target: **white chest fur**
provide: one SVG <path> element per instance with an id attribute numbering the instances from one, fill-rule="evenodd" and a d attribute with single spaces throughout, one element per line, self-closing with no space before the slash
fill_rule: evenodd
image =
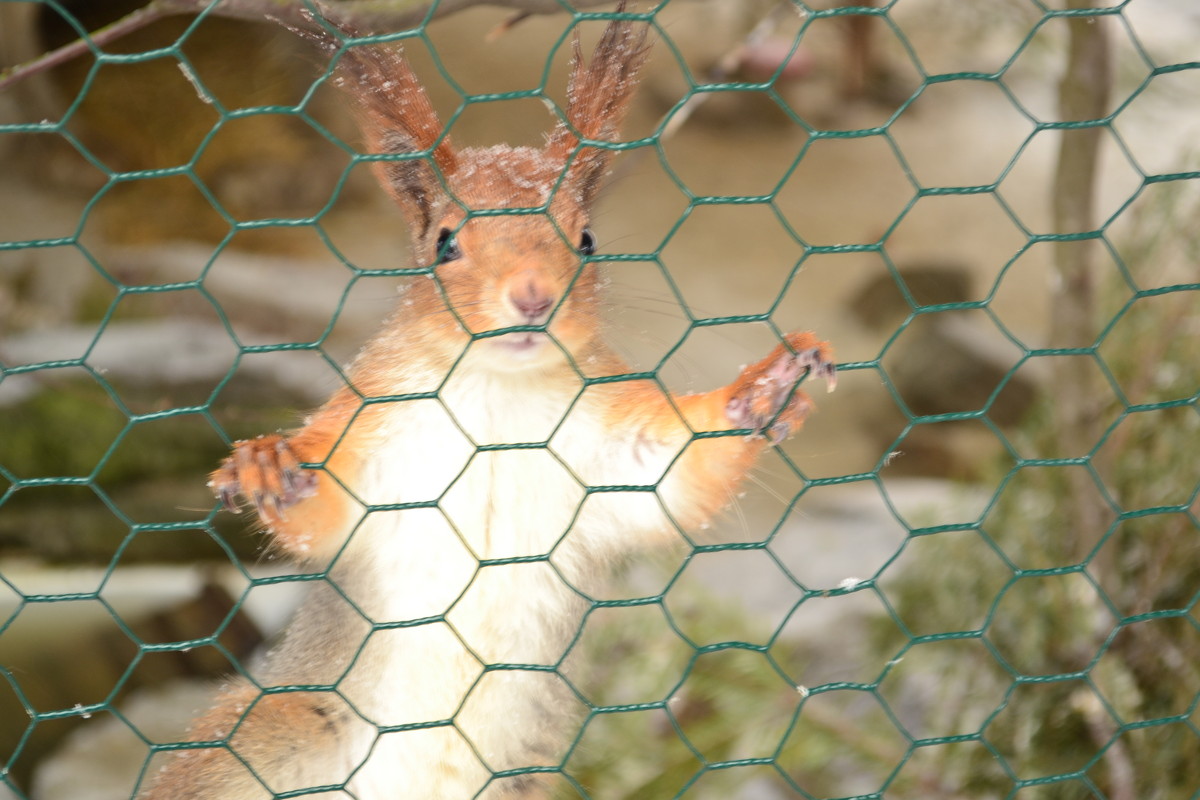
<path id="1" fill-rule="evenodd" d="M 673 491 L 668 469 L 688 440 L 657 442 L 611 408 L 620 396 L 608 384 L 585 388 L 579 379 L 522 373 L 498 373 L 464 359 L 435 398 L 397 402 L 388 411 L 351 490 L 364 504 L 364 515 L 329 572 L 336 589 L 307 607 L 316 636 L 336 631 L 339 652 L 304 670 L 310 682 L 332 682 L 362 717 L 383 732 L 350 786 L 363 800 L 474 796 L 492 772 L 523 767 L 558 765 L 576 732 L 578 701 L 555 671 L 575 639 L 591 598 L 604 586 L 611 560 L 674 528 L 664 513 Z"/>
<path id="2" fill-rule="evenodd" d="M 443 722 L 435 728 L 388 733 L 353 784 L 361 797 L 396 797 L 396 786 L 410 787 L 403 797 L 452 796 L 488 772 L 556 762 L 569 738 L 561 732 L 572 716 L 569 690 L 550 669 L 562 659 L 587 606 L 569 580 L 579 571 L 578 557 L 555 558 L 565 536 L 586 535 L 574 526 L 587 491 L 569 469 L 547 447 L 504 447 L 547 442 L 567 415 L 590 415 L 588 407 L 575 403 L 579 388 L 548 392 L 546 384 L 511 375 L 462 370 L 464 377 L 450 380 L 437 399 L 398 403 L 354 491 L 367 504 L 381 507 L 366 514 L 347 547 L 344 567 L 334 567 L 332 578 L 345 574 L 342 590 L 377 626 L 343 683 L 346 698 L 375 724 L 384 728 Z M 593 418 L 578 428 L 592 431 L 598 423 Z"/>

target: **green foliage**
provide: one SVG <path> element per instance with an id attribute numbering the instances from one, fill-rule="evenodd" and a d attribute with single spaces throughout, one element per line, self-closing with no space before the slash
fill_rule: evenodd
<path id="1" fill-rule="evenodd" d="M 1200 623 L 1196 609 L 1200 579 L 1200 526 L 1194 510 L 1200 481 L 1195 454 L 1200 443 L 1200 418 L 1196 404 L 1200 366 L 1177 331 L 1195 330 L 1200 318 L 1193 294 L 1184 293 L 1131 301 L 1111 327 L 1125 333 L 1102 350 L 1116 385 L 1131 389 L 1097 398 L 1097 416 L 1114 420 L 1094 450 L 1096 501 L 1111 509 L 1104 531 L 1081 531 L 1064 500 L 1073 490 L 1069 472 L 1086 468 L 1078 465 L 1024 466 L 1005 475 L 1005 486 L 980 527 L 980 533 L 1014 565 L 1015 576 L 1000 595 L 971 580 L 975 566 L 961 537 L 939 535 L 929 559 L 916 564 L 899 579 L 893 600 L 900 616 L 919 619 L 923 631 L 957 632 L 961 604 L 993 603 L 987 624 L 967 634 L 981 637 L 991 655 L 976 652 L 991 668 L 952 657 L 928 666 L 942 676 L 938 693 L 961 701 L 960 713 L 986 719 L 969 734 L 985 745 L 972 751 L 967 771 L 983 776 L 999 755 L 1007 768 L 979 789 L 1004 797 L 1013 780 L 1079 774 L 1080 782 L 1058 781 L 1041 788 L 1039 798 L 1085 797 L 1189 798 L 1200 783 L 1200 732 L 1194 717 L 1200 698 Z M 1049 409 L 1055 398 L 1047 397 L 1012 438 L 1020 450 L 1053 453 L 1058 432 Z M 933 774 L 963 765 L 961 752 L 937 747 L 940 756 L 923 762 Z M 899 644 L 890 637 L 880 644 L 886 649 Z M 1083 784 L 1102 794 L 1087 794 Z"/>
<path id="2" fill-rule="evenodd" d="M 62 378 L 3 409 L 5 431 L 0 440 L 0 464 L 10 466 L 19 482 L 0 495 L 0 551 L 72 563 L 107 563 L 129 535 L 130 524 L 145 521 L 186 520 L 209 514 L 210 496 L 201 479 L 227 451 L 226 443 L 199 414 L 181 415 L 131 424 L 118 398 L 122 387 L 119 382 Z M 228 427 L 233 435 L 245 435 L 282 426 L 294 417 L 292 410 L 267 407 L 237 419 Z M 141 548 L 136 553 L 139 560 L 189 561 L 199 554 L 184 547 Z M 260 545 L 236 524 L 228 525 L 228 541 L 242 556 L 253 558 Z"/>

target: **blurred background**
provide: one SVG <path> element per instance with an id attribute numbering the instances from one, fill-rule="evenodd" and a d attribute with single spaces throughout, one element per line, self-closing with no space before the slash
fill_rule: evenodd
<path id="1" fill-rule="evenodd" d="M 731 548 L 679 554 L 629 568 L 620 591 L 660 603 L 594 612 L 560 670 L 594 705 L 645 704 L 625 713 L 593 714 L 564 763 L 563 797 L 586 797 L 1189 798 L 1200 794 L 1200 466 L 1200 270 L 1197 266 L 1200 9 L 1187 0 L 905 0 L 871 3 L 672 0 L 654 10 L 654 50 L 624 136 L 647 143 L 620 156 L 593 223 L 601 253 L 654 256 L 610 264 L 609 338 L 637 370 L 654 370 L 676 392 L 720 386 L 776 343 L 778 331 L 810 329 L 834 343 L 842 369 L 837 394 L 816 393 L 818 411 L 801 434 L 767 456 L 735 508 L 706 536 Z M 139 2 L 0 2 L 0 207 L 0 793 L 43 800 L 129 797 L 153 742 L 171 741 L 236 659 L 247 658 L 284 623 L 298 590 L 243 519 L 217 513 L 204 481 L 235 439 L 290 427 L 340 385 L 339 371 L 390 310 L 409 264 L 404 221 L 355 157 L 356 133 L 319 52 L 285 28 L 230 9 L 164 16 L 58 65 L 30 67 L 38 57 L 138 11 Z M 432 19 L 404 47 L 458 145 L 539 144 L 556 119 L 539 98 L 479 102 L 466 97 L 536 89 L 562 99 L 572 25 L 590 46 L 604 23 L 479 5 Z"/>

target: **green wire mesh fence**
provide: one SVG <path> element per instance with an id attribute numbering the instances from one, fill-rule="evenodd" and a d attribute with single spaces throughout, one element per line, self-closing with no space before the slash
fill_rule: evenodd
<path id="1" fill-rule="evenodd" d="M 599 235 L 632 331 L 669 305 L 673 322 L 630 346 L 641 369 L 668 383 L 696 368 L 716 386 L 785 330 L 813 327 L 840 348 L 842 384 L 798 437 L 765 457 L 765 472 L 725 526 L 693 541 L 651 589 L 595 603 L 554 672 L 570 686 L 582 712 L 579 732 L 551 772 L 560 797 L 1200 798 L 1200 407 L 1197 180 L 1186 138 L 1200 91 L 1200 55 L 1168 34 L 1200 24 L 1186 2 L 1085 2 L 674 3 L 632 14 L 651 23 L 661 80 L 647 76 Z M 138 695 L 175 677 L 243 672 L 259 636 L 248 607 L 277 605 L 276 593 L 316 579 L 265 565 L 256 538 L 218 514 L 203 484 L 231 440 L 287 426 L 339 384 L 359 309 L 379 320 L 386 306 L 374 286 L 417 274 L 347 220 L 397 227 L 362 196 L 365 161 L 322 100 L 321 69 L 285 48 L 274 65 L 245 49 L 248 64 L 271 71 L 275 94 L 232 101 L 197 49 L 203 43 L 228 61 L 240 49 L 215 2 L 138 38 L 92 39 L 81 59 L 0 87 L 15 110 L 0 123 L 0 157 L 13 164 L 0 235 L 0 597 L 0 777 L 14 797 L 65 797 L 46 765 L 79 755 L 89 728 L 126 745 L 128 769 L 105 797 L 131 796 L 155 752 L 180 746 L 139 721 Z M 456 133 L 489 108 L 511 104 L 520 123 L 492 116 L 475 127 L 508 142 L 541 130 L 574 25 L 597 25 L 613 14 L 563 7 L 563 14 L 532 22 L 546 44 L 519 90 L 477 91 L 456 78 L 450 21 L 424 20 L 399 36 Z M 687 47 L 736 22 L 720 54 L 761 48 L 770 22 L 786 45 L 765 72 L 689 69 Z M 94 31 L 82 5 L 45 2 L 0 4 L 48 47 Z M 225 567 L 172 572 L 159 603 L 131 603 L 129 587 L 143 565 L 184 561 Z M 44 219 L 30 187 L 54 184 L 83 201 Z M 249 369 L 272 357 L 311 357 L 301 382 Z M 27 118 L 48 75 L 68 100 L 44 121 Z M 705 584 L 725 582 L 769 597 L 747 612 Z M 324 250 L 337 267 L 296 277 L 285 259 Z M 273 303 L 274 282 L 304 283 L 306 310 Z M 169 102 L 138 79 L 163 66 L 178 91 Z M 97 111 L 124 98 L 111 139 L 102 138 Z M 308 196 L 308 210 L 262 216 L 291 195 Z M 152 105 L 181 102 L 161 122 Z M 955 261 L 987 264 L 964 278 Z M 129 359 L 154 375 L 130 380 Z M 506 57 L 525 47 L 517 25 Z M 185 713 L 206 702 L 184 695 Z M 44 299 L 68 295 L 67 311 Z"/>

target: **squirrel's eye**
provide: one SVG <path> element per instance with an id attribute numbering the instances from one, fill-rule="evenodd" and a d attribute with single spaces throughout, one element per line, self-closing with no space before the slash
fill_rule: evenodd
<path id="1" fill-rule="evenodd" d="M 589 256 L 595 253 L 596 247 L 596 243 L 594 235 L 591 229 L 585 227 L 582 233 L 579 247 L 579 251 L 582 255 Z"/>
<path id="2" fill-rule="evenodd" d="M 462 255 L 461 250 L 452 232 L 446 228 L 442 228 L 439 232 L 437 242 L 436 252 L 437 254 L 436 263 L 441 264 L 459 259 Z"/>

